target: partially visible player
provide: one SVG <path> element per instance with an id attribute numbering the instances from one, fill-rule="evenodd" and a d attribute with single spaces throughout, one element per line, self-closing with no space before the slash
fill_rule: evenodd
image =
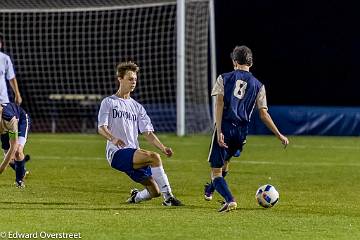
<path id="1" fill-rule="evenodd" d="M 174 197 L 166 174 L 163 168 L 161 157 L 158 153 L 139 148 L 138 133 L 142 133 L 147 141 L 157 148 L 167 156 L 171 157 L 173 153 L 172 149 L 163 145 L 154 133 L 154 129 L 150 119 L 142 105 L 130 97 L 131 92 L 135 89 L 137 81 L 138 66 L 132 62 L 124 62 L 117 65 L 117 79 L 119 83 L 118 91 L 115 94 L 105 98 L 101 104 L 98 116 L 98 132 L 107 140 L 106 153 L 106 157 L 112 168 L 124 172 L 134 181 L 143 185 L 144 189 L 140 191 L 133 189 L 127 203 L 138 203 L 159 196 L 161 192 L 164 198 L 163 205 L 168 206 L 178 206 L 182 205 L 181 201 Z"/>
<path id="2" fill-rule="evenodd" d="M 22 98 L 19 90 L 17 81 L 12 61 L 8 55 L 4 53 L 4 37 L 0 32 L 0 103 L 6 103 L 10 102 L 7 90 L 7 86 L 6 81 L 9 81 L 11 87 L 15 95 L 15 99 L 14 99 L 16 104 L 19 105 L 22 103 Z"/>
<path id="3" fill-rule="evenodd" d="M 237 155 L 241 152 L 247 136 L 249 123 L 254 107 L 257 106 L 261 119 L 264 123 L 286 147 L 289 143 L 289 140 L 279 132 L 268 112 L 265 89 L 264 85 L 253 76 L 250 72 L 250 68 L 253 63 L 252 51 L 247 46 L 236 46 L 231 55 L 234 71 L 222 74 L 218 77 L 211 94 L 216 97 L 216 103 L 215 114 L 216 122 L 210 149 L 208 161 L 210 162 L 212 183 L 205 186 L 205 200 L 211 200 L 214 189 L 225 199 L 225 203 L 219 210 L 219 212 L 227 212 L 237 208 L 237 204 L 224 178 L 227 174 L 229 169 L 229 162 L 232 156 Z"/>
<path id="4" fill-rule="evenodd" d="M 14 163 L 16 176 L 15 181 L 17 187 L 21 188 L 25 187 L 24 180 L 25 172 L 25 156 L 23 152 L 27 140 L 28 130 L 29 132 L 30 119 L 28 115 L 22 108 L 17 105 L 13 103 L 5 103 L 0 105 L 0 134 L 9 134 L 9 139 L 10 147 L 5 156 L 3 161 L 0 166 L 0 173 L 2 173 L 13 159 L 15 159 Z"/>
<path id="5" fill-rule="evenodd" d="M 17 81 L 14 69 L 13 64 L 9 56 L 4 52 L 4 48 L 5 42 L 4 35 L 0 33 L 0 104 L 5 103 L 9 103 L 10 99 L 8 94 L 7 81 L 14 93 L 14 100 L 17 105 L 20 105 L 22 102 L 22 98 L 19 90 Z M 5 155 L 10 148 L 9 141 L 9 135 L 6 133 L 1 135 L 1 139 L 2 147 Z M 15 170 L 15 163 L 12 161 L 8 164 Z M 30 155 L 25 155 L 25 161 L 30 160 Z"/>

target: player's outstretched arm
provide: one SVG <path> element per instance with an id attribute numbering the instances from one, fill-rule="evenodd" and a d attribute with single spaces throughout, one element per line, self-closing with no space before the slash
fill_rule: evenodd
<path id="1" fill-rule="evenodd" d="M 289 143 L 289 141 L 287 137 L 281 134 L 277 127 L 276 126 L 266 108 L 260 108 L 259 111 L 260 118 L 265 125 L 267 126 L 270 131 L 274 133 L 277 138 L 281 141 L 284 146 L 287 146 Z"/>
<path id="2" fill-rule="evenodd" d="M 0 174 L 5 170 L 11 160 L 15 158 L 15 154 L 18 146 L 18 141 L 17 134 L 16 132 L 16 137 L 10 137 L 10 146 L 9 150 L 5 156 L 5 157 L 3 161 L 0 166 Z"/>
<path id="3" fill-rule="evenodd" d="M 103 125 L 98 127 L 98 133 L 104 137 L 106 139 L 111 142 L 115 145 L 119 147 L 124 147 L 125 145 L 125 143 L 120 139 L 114 137 L 108 129 L 106 125 Z"/>
<path id="4" fill-rule="evenodd" d="M 173 151 L 170 147 L 164 146 L 158 138 L 152 131 L 147 131 L 149 132 L 144 132 L 143 134 L 146 140 L 151 144 L 156 147 L 166 155 L 169 157 L 171 157 L 173 153 Z"/>

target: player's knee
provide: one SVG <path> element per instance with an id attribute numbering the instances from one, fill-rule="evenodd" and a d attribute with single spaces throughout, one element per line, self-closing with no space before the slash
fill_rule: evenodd
<path id="1" fill-rule="evenodd" d="M 213 180 L 214 179 L 218 177 L 222 177 L 222 168 L 212 168 L 211 175 Z"/>
<path id="2" fill-rule="evenodd" d="M 20 161 L 24 159 L 24 157 L 25 157 L 23 152 L 17 151 L 15 154 L 15 156 L 16 160 Z"/>
<path id="3" fill-rule="evenodd" d="M 150 154 L 150 158 L 154 164 L 161 164 L 161 158 L 159 154 L 154 152 L 151 152 Z"/>

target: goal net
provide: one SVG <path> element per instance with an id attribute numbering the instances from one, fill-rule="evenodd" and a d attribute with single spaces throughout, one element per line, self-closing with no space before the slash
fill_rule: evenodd
<path id="1" fill-rule="evenodd" d="M 32 116 L 32 130 L 40 132 L 79 132 L 94 131 L 96 124 L 98 107 L 103 97 L 116 93 L 116 66 L 119 62 L 133 60 L 140 66 L 138 85 L 132 97 L 143 104 L 152 120 L 156 131 L 176 132 L 176 90 L 177 86 L 176 75 L 177 66 L 176 31 L 176 1 L 172 0 L 127 1 L 123 0 L 92 0 L 62 1 L 38 0 L 26 1 L 0 1 L 0 31 L 5 37 L 5 50 L 13 59 L 19 84 L 23 97 L 23 106 Z M 208 91 L 208 42 L 209 2 L 202 0 L 187 0 L 186 4 L 185 33 L 185 115 L 186 133 L 195 133 L 207 131 L 211 126 L 211 121 Z"/>

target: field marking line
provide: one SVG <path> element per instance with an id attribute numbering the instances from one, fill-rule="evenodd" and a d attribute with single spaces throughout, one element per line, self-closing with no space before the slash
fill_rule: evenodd
<path id="1" fill-rule="evenodd" d="M 305 162 L 294 162 L 290 161 L 286 162 L 262 161 L 252 161 L 240 160 L 238 161 L 234 160 L 230 162 L 233 164 L 255 165 L 272 165 L 293 166 L 344 166 L 349 167 L 347 166 L 356 167 L 360 167 L 360 162 L 358 163 L 343 163 L 321 162 L 311 162 L 313 163 Z M 89 157 L 83 156 L 85 157 L 71 156 L 53 156 L 37 155 L 33 157 L 35 158 L 43 160 L 49 159 L 47 160 L 65 160 L 63 159 L 80 160 L 84 161 L 91 160 L 100 160 L 107 161 L 105 157 Z M 172 160 L 168 160 L 169 162 L 178 163 L 184 163 L 184 161 L 171 159 Z M 186 163 L 198 163 L 198 161 L 191 161 L 187 160 Z"/>
<path id="2" fill-rule="evenodd" d="M 291 144 L 287 147 L 291 148 L 300 149 L 337 149 L 352 150 L 350 149 L 356 150 L 360 150 L 360 145 L 356 146 L 346 145 L 313 145 L 295 144 Z M 36 139 L 32 140 L 35 142 L 39 142 L 66 143 L 73 143 L 71 142 L 77 143 L 82 142 L 82 143 L 86 141 L 88 143 L 99 143 L 106 144 L 105 140 L 100 139 L 90 138 L 85 140 L 83 139 L 73 139 L 57 137 L 56 139 Z M 277 146 L 273 145 L 258 143 L 249 143 L 248 142 L 247 147 L 268 147 L 277 148 L 275 147 Z M 181 146 L 193 146 L 195 142 L 181 142 Z M 168 141 L 171 142 L 173 141 Z"/>

